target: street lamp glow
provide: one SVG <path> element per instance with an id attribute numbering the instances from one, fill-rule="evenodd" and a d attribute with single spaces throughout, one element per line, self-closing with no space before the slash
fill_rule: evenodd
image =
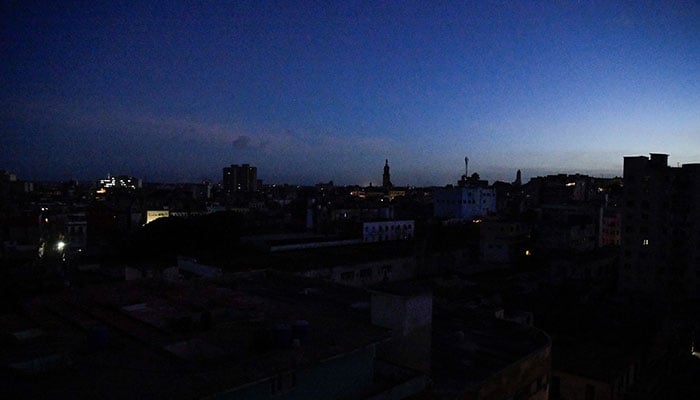
<path id="1" fill-rule="evenodd" d="M 66 243 L 62 241 L 58 241 L 56 245 L 56 247 L 58 251 L 62 251 L 64 248 L 66 244 Z"/>

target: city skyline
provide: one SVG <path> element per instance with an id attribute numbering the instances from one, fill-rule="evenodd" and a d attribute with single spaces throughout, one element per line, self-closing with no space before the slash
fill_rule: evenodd
<path id="1" fill-rule="evenodd" d="M 700 149 L 700 5 L 690 1 L 623 4 L 508 4 L 482 3 L 431 5 L 411 2 L 400 5 L 316 5 L 269 2 L 186 6 L 155 2 L 130 6 L 40 2 L 3 5 L 2 51 L 0 128 L 3 134 L 0 166 L 27 180 L 97 180 L 108 173 L 136 175 L 147 181 L 219 181 L 222 166 L 246 163 L 258 167 L 260 180 L 271 183 L 311 184 L 331 180 L 339 184 L 381 185 L 383 160 L 389 159 L 393 184 L 423 186 L 455 183 L 463 171 L 463 156 L 470 156 L 470 170 L 491 181 L 514 181 L 517 168 L 523 171 L 523 180 L 547 174 L 580 173 L 604 177 L 621 176 L 623 156 L 654 152 L 670 154 L 669 166 L 699 161 Z"/>

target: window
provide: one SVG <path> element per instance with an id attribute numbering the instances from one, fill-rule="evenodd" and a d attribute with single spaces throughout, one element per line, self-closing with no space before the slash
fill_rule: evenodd
<path id="1" fill-rule="evenodd" d="M 648 246 L 649 244 L 649 240 L 647 239 L 643 239 L 642 244 L 644 246 Z"/>

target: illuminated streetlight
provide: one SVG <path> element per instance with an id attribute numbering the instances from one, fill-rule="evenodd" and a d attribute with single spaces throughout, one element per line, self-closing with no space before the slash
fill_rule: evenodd
<path id="1" fill-rule="evenodd" d="M 57 250 L 62 252 L 65 247 L 66 243 L 62 241 L 58 241 L 56 245 Z"/>

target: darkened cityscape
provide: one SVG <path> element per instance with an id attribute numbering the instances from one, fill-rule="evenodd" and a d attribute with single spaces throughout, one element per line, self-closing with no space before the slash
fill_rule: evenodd
<path id="1" fill-rule="evenodd" d="M 503 400 L 700 399 L 700 4 L 683 0 L 663 3 L 567 3 L 319 4 L 287 2 L 238 2 L 218 4 L 120 4 L 9 2 L 2 4 L 2 98 L 0 157 L 1 398 L 276 399 L 484 399 Z"/>

